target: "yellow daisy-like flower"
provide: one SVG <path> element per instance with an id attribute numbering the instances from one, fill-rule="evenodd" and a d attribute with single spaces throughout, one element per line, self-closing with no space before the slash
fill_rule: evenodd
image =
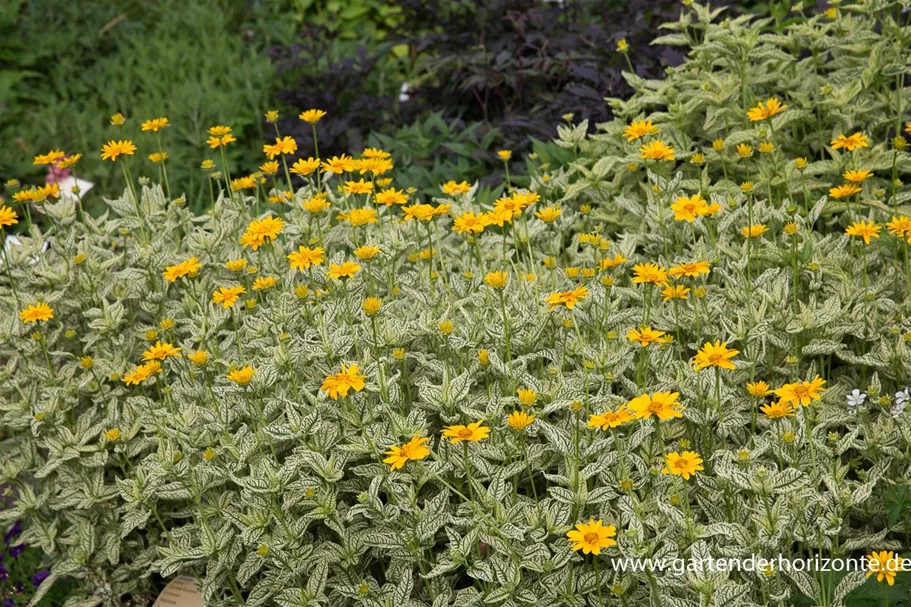
<path id="1" fill-rule="evenodd" d="M 361 270 L 361 266 L 351 261 L 346 261 L 341 264 L 331 264 L 329 269 L 328 276 L 331 279 L 352 278 Z"/>
<path id="2" fill-rule="evenodd" d="M 817 401 L 821 399 L 821 393 L 825 391 L 823 386 L 827 382 L 816 375 L 812 381 L 802 381 L 786 384 L 780 388 L 774 391 L 780 398 L 783 403 L 791 403 L 798 404 L 802 406 L 809 406 L 813 401 Z"/>
<path id="3" fill-rule="evenodd" d="M 169 126 L 169 119 L 165 117 L 161 117 L 157 118 L 151 119 L 144 121 L 141 125 L 141 131 L 145 132 L 147 131 L 151 131 L 156 133 L 160 130 L 168 126 Z"/>
<path id="4" fill-rule="evenodd" d="M 396 470 L 402 468 L 409 461 L 415 461 L 425 459 L 430 453 L 430 449 L 424 445 L 431 439 L 428 437 L 421 437 L 415 434 L 410 441 L 400 446 L 391 446 L 385 453 L 388 457 L 382 461 L 390 466 L 390 470 Z"/>
<path id="5" fill-rule="evenodd" d="M 302 270 L 306 270 L 315 265 L 319 265 L 323 263 L 325 259 L 324 251 L 321 247 L 311 248 L 299 246 L 298 250 L 287 255 L 292 270 L 297 269 Z"/>
<path id="6" fill-rule="evenodd" d="M 589 420 L 587 425 L 591 428 L 599 428 L 603 430 L 608 430 L 629 422 L 633 420 L 633 415 L 627 408 L 623 407 L 615 411 L 605 411 L 599 414 L 592 415 Z"/>
<path id="7" fill-rule="evenodd" d="M 466 425 L 454 425 L 445 427 L 443 431 L 443 436 L 450 439 L 453 444 L 457 444 L 464 441 L 475 442 L 488 438 L 491 429 L 483 425 L 483 420 Z"/>
<path id="8" fill-rule="evenodd" d="M 43 302 L 39 302 L 39 303 L 31 305 L 20 311 L 19 318 L 24 324 L 28 324 L 40 322 L 45 322 L 54 318 L 53 309 L 47 304 Z"/>
<path id="9" fill-rule="evenodd" d="M 211 302 L 217 304 L 221 304 L 224 309 L 229 309 L 234 305 L 242 294 L 246 293 L 245 287 L 241 286 L 235 286 L 233 287 L 222 287 L 213 293 Z"/>
<path id="10" fill-rule="evenodd" d="M 760 121 L 765 120 L 785 110 L 788 106 L 781 103 L 779 99 L 775 98 L 769 98 L 765 103 L 761 102 L 747 112 L 747 117 L 752 121 Z"/>
<path id="11" fill-rule="evenodd" d="M 170 343 L 164 343 L 158 340 L 156 343 L 143 353 L 143 360 L 147 361 L 152 360 L 164 360 L 170 357 L 181 357 L 180 351 L 183 348 L 175 347 Z"/>
<path id="12" fill-rule="evenodd" d="M 853 183 L 849 183 L 830 188 L 829 193 L 830 196 L 837 199 L 841 199 L 849 197 L 862 191 L 861 187 Z"/>
<path id="13" fill-rule="evenodd" d="M 699 217 L 707 215 L 708 204 L 706 200 L 698 193 L 691 196 L 680 196 L 671 204 L 671 208 L 674 212 L 674 219 L 678 221 L 687 221 L 692 223 Z"/>
<path id="14" fill-rule="evenodd" d="M 727 348 L 727 342 L 722 343 L 717 339 L 714 344 L 707 342 L 704 345 L 698 352 L 694 358 L 695 370 L 699 371 L 709 367 L 715 367 L 723 369 L 732 370 L 736 369 L 735 365 L 730 359 L 737 355 L 740 351 Z"/>
<path id="15" fill-rule="evenodd" d="M 208 361 L 208 353 L 203 350 L 197 350 L 187 355 L 188 360 L 190 360 L 194 365 L 199 366 L 204 366 Z"/>
<path id="16" fill-rule="evenodd" d="M 645 348 L 654 343 L 662 343 L 665 332 L 653 330 L 647 327 L 640 327 L 640 330 L 632 329 L 626 334 L 627 339 L 637 343 L 644 348 Z"/>
<path id="17" fill-rule="evenodd" d="M 695 278 L 701 275 L 710 273 L 710 263 L 707 261 L 695 261 L 697 262 L 685 263 L 672 267 L 668 272 L 669 275 L 676 278 L 683 277 L 688 277 Z"/>
<path id="18" fill-rule="evenodd" d="M 573 290 L 553 293 L 546 299 L 550 311 L 559 306 L 565 306 L 568 310 L 572 310 L 576 304 L 589 295 L 588 289 L 584 286 L 580 286 Z"/>
<path id="19" fill-rule="evenodd" d="M 662 473 L 680 476 L 685 480 L 689 480 L 690 477 L 695 475 L 699 471 L 705 470 L 702 465 L 703 460 L 698 453 L 691 451 L 685 451 L 682 453 L 674 452 L 668 453 L 665 459 L 665 466 L 662 470 Z"/>
<path id="20" fill-rule="evenodd" d="M 359 367 L 353 364 L 348 366 L 342 364 L 340 373 L 328 376 L 324 380 L 321 389 L 331 400 L 336 400 L 340 397 L 347 397 L 350 390 L 354 390 L 358 392 L 362 391 L 365 386 L 365 378 L 359 372 Z"/>
<path id="21" fill-rule="evenodd" d="M 746 386 L 747 392 L 752 396 L 760 398 L 766 396 L 770 393 L 770 388 L 769 384 L 764 381 L 758 381 L 756 382 L 748 383 Z"/>
<path id="22" fill-rule="evenodd" d="M 865 170 L 848 170 L 843 174 L 843 178 L 851 182 L 856 183 L 860 183 L 869 178 L 873 175 L 871 171 L 863 169 Z"/>
<path id="23" fill-rule="evenodd" d="M 677 299 L 684 300 L 688 300 L 688 293 L 692 290 L 679 284 L 671 286 L 666 286 L 661 293 L 663 302 L 666 302 Z"/>
<path id="24" fill-rule="evenodd" d="M 232 126 L 216 125 L 208 129 L 209 138 L 206 140 L 211 149 L 216 149 L 220 147 L 226 146 L 230 143 L 235 142 L 236 138 L 232 134 Z"/>
<path id="25" fill-rule="evenodd" d="M 390 188 L 381 191 L 376 194 L 374 198 L 377 204 L 381 204 L 386 206 L 397 205 L 403 205 L 407 203 L 409 199 L 408 194 L 401 190 L 397 190 L 394 188 Z"/>
<path id="26" fill-rule="evenodd" d="M 510 427 L 517 431 L 522 431 L 532 424 L 535 419 L 535 415 L 531 415 L 523 411 L 516 410 L 510 413 L 507 419 L 507 422 Z"/>
<path id="27" fill-rule="evenodd" d="M 314 125 L 327 115 L 327 112 L 319 109 L 310 109 L 299 114 L 299 119 L 308 123 Z"/>
<path id="28" fill-rule="evenodd" d="M 640 157 L 644 159 L 660 161 L 675 161 L 675 152 L 673 148 L 660 139 L 656 139 L 641 146 L 640 151 Z"/>
<path id="29" fill-rule="evenodd" d="M 112 140 L 102 146 L 101 155 L 102 160 L 110 160 L 114 163 L 120 155 L 130 156 L 134 155 L 137 148 L 131 140 Z"/>
<path id="30" fill-rule="evenodd" d="M 194 256 L 178 264 L 166 267 L 162 277 L 168 282 L 173 282 L 186 276 L 194 277 L 202 267 L 197 258 Z"/>
<path id="31" fill-rule="evenodd" d="M 787 417 L 795 417 L 795 409 L 791 404 L 781 401 L 777 401 L 772 403 L 767 404 L 760 407 L 760 411 L 769 419 L 781 419 Z"/>
<path id="32" fill-rule="evenodd" d="M 271 288 L 277 283 L 278 279 L 273 276 L 261 276 L 256 279 L 250 288 L 254 291 L 263 291 L 267 290 Z"/>
<path id="33" fill-rule="evenodd" d="M 844 134 L 839 135 L 838 137 L 830 142 L 833 149 L 846 149 L 849 151 L 853 151 L 857 149 L 869 147 L 869 138 L 861 133 L 859 132 L 846 137 Z"/>
<path id="34" fill-rule="evenodd" d="M 470 235 L 482 233 L 489 224 L 487 213 L 482 213 L 477 215 L 473 212 L 469 211 L 455 217 L 453 223 L 452 230 L 463 235 L 467 234 Z"/>
<path id="35" fill-rule="evenodd" d="M 464 181 L 461 182 L 449 181 L 441 185 L 441 189 L 444 194 L 455 196 L 466 194 L 471 190 L 471 185 Z"/>
<path id="36" fill-rule="evenodd" d="M 4 205 L 0 205 L 0 228 L 14 225 L 18 223 L 18 215 L 11 207 Z"/>
<path id="37" fill-rule="evenodd" d="M 645 136 L 655 134 L 659 131 L 659 127 L 653 124 L 652 121 L 633 120 L 624 130 L 622 134 L 628 143 Z"/>
<path id="38" fill-rule="evenodd" d="M 517 391 L 517 395 L 519 399 L 520 404 L 529 407 L 534 405 L 537 401 L 538 395 L 536 391 L 530 389 L 522 388 L 518 388 Z"/>
<path id="39" fill-rule="evenodd" d="M 562 210 L 559 208 L 550 207 L 546 207 L 535 212 L 535 216 L 536 216 L 542 221 L 546 223 L 551 223 L 555 221 L 562 214 Z"/>
<path id="40" fill-rule="evenodd" d="M 229 372 L 227 376 L 227 379 L 236 384 L 245 386 L 250 383 L 256 371 L 257 370 L 250 366 L 246 366 L 239 369 L 235 369 Z"/>
<path id="41" fill-rule="evenodd" d="M 297 175 L 306 177 L 315 172 L 320 166 L 320 160 L 309 156 L 307 159 L 299 159 L 293 163 L 290 172 Z"/>
<path id="42" fill-rule="evenodd" d="M 616 541 L 612 538 L 616 536 L 616 527 L 612 525 L 604 526 L 602 520 L 595 520 L 591 517 L 588 523 L 578 523 L 573 530 L 567 531 L 567 539 L 572 545 L 574 551 L 583 551 L 584 554 L 590 554 L 599 555 L 602 549 L 616 545 Z"/>
<path id="43" fill-rule="evenodd" d="M 667 269 L 654 263 L 648 262 L 647 263 L 637 264 L 633 266 L 634 275 L 631 281 L 636 284 L 653 284 L 657 286 L 666 284 L 668 281 Z"/>
<path id="44" fill-rule="evenodd" d="M 903 564 L 901 557 L 892 551 L 875 551 L 865 557 L 868 565 L 867 578 L 875 575 L 877 582 L 881 582 L 885 580 L 889 586 L 893 586 L 897 572 L 904 571 Z"/>
<path id="45" fill-rule="evenodd" d="M 657 392 L 652 394 L 645 393 L 629 401 L 625 406 L 633 415 L 635 419 L 648 419 L 655 415 L 660 421 L 664 421 L 674 418 L 682 418 L 685 407 L 676 400 L 680 397 L 678 392 Z"/>
<path id="46" fill-rule="evenodd" d="M 289 155 L 294 154 L 297 150 L 297 144 L 295 140 L 289 136 L 278 138 L 276 138 L 274 144 L 267 144 L 263 146 L 263 153 L 271 160 L 280 155 Z"/>
<path id="47" fill-rule="evenodd" d="M 495 271 L 487 274 L 484 278 L 485 284 L 494 289 L 502 289 L 506 287 L 508 280 L 508 273 L 501 271 Z"/>
<path id="48" fill-rule="evenodd" d="M 861 221 L 852 223 L 846 230 L 845 234 L 849 236 L 859 237 L 863 239 L 865 244 L 870 244 L 871 239 L 879 238 L 881 229 L 881 226 L 875 224 L 874 222 L 861 220 Z"/>
<path id="49" fill-rule="evenodd" d="M 363 261 L 368 261 L 374 259 L 381 251 L 379 247 L 372 245 L 362 245 L 354 251 L 354 255 L 359 259 Z"/>
<path id="50" fill-rule="evenodd" d="M 742 235 L 746 238 L 758 238 L 763 234 L 767 232 L 767 226 L 763 224 L 755 224 L 750 226 L 742 228 L 741 231 Z"/>

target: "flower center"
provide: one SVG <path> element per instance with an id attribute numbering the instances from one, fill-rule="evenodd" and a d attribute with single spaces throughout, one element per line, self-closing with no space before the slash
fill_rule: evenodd
<path id="1" fill-rule="evenodd" d="M 587 544 L 591 544 L 593 545 L 598 543 L 600 539 L 598 533 L 588 533 L 584 535 L 583 539 Z"/>
<path id="2" fill-rule="evenodd" d="M 471 429 L 467 428 L 464 428 L 458 431 L 458 437 L 462 439 L 468 439 L 472 437 L 473 433 Z"/>

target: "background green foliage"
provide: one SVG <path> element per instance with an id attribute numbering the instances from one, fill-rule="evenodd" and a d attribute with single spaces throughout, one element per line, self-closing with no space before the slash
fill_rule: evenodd
<path id="1" fill-rule="evenodd" d="M 0 80 L 7 85 L 0 93 L 0 136 L 5 143 L 0 150 L 0 175 L 41 182 L 44 172 L 31 165 L 33 156 L 53 148 L 84 153 L 78 172 L 95 183 L 99 191 L 109 195 L 121 187 L 110 181 L 110 170 L 102 169 L 98 143 L 113 138 L 133 138 L 139 146 L 145 173 L 155 174 L 145 157 L 155 150 L 153 135 L 139 135 L 139 123 L 148 118 L 167 115 L 174 125 L 163 133 L 164 149 L 170 154 L 170 177 L 186 189 L 191 200 L 198 199 L 206 181 L 197 168 L 205 153 L 205 129 L 214 124 L 231 124 L 240 142 L 229 149 L 233 160 L 248 167 L 261 159 L 262 125 L 258 119 L 267 105 L 274 75 L 270 63 L 257 47 L 275 40 L 257 33 L 275 28 L 262 26 L 242 0 L 181 0 L 93 2 L 58 2 L 54 0 L 21 0 L 7 4 L 2 15 L 5 64 Z M 109 117 L 119 110 L 128 118 L 125 126 L 118 130 L 109 124 Z"/>

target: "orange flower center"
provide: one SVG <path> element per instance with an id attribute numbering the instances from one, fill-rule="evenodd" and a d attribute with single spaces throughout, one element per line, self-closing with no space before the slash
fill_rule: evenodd
<path id="1" fill-rule="evenodd" d="M 457 434 L 458 438 L 463 439 L 470 439 L 473 435 L 473 431 L 466 427 L 467 428 L 460 429 Z"/>
<path id="2" fill-rule="evenodd" d="M 594 545 L 598 543 L 600 538 L 598 534 L 593 532 L 585 534 L 583 538 L 586 543 Z"/>

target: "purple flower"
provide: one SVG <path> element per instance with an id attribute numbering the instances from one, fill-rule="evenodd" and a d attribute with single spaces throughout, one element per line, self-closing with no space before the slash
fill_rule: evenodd
<path id="1" fill-rule="evenodd" d="M 46 570 L 41 570 L 34 574 L 32 581 L 33 582 L 33 586 L 37 589 L 41 584 L 50 574 L 50 572 Z"/>
<path id="2" fill-rule="evenodd" d="M 9 545 L 15 537 L 16 537 L 20 534 L 22 530 L 22 526 L 21 522 L 17 521 L 8 531 L 4 536 L 4 544 Z"/>
<path id="3" fill-rule="evenodd" d="M 23 543 L 10 547 L 10 554 L 12 558 L 17 558 L 21 553 L 25 551 L 26 547 L 27 546 Z"/>
<path id="4" fill-rule="evenodd" d="M 4 566 L 0 563 L 0 581 L 4 581 L 8 579 L 9 575 L 7 571 Z"/>
<path id="5" fill-rule="evenodd" d="M 8 598 L 3 600 L 2 607 L 15 607 L 15 602 L 11 599 Z"/>

